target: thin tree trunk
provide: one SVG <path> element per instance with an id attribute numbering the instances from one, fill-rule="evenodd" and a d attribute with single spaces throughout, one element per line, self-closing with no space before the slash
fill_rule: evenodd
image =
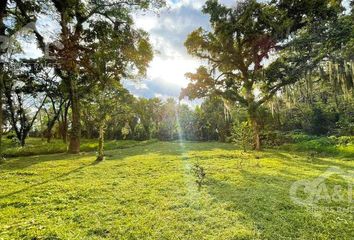
<path id="1" fill-rule="evenodd" d="M 63 122 L 59 123 L 60 127 L 60 134 L 64 143 L 66 144 L 67 143 L 68 121 L 68 111 L 71 104 L 70 105 L 70 100 L 65 104 L 64 109 L 64 111 L 62 111 L 62 121 Z"/>
<path id="2" fill-rule="evenodd" d="M 20 140 L 20 144 L 22 148 L 23 147 L 25 146 L 25 142 L 26 138 L 25 136 L 22 136 Z"/>
<path id="3" fill-rule="evenodd" d="M 59 119 L 62 110 L 63 104 L 64 106 L 65 100 L 63 99 L 61 99 L 60 102 L 58 109 L 56 109 L 55 104 L 55 102 L 53 98 L 51 97 L 49 97 L 52 103 L 52 106 L 54 114 L 53 118 L 52 119 L 48 113 L 48 117 L 47 128 L 44 133 L 47 139 L 47 143 L 50 143 L 51 139 L 53 136 L 52 130 L 55 125 L 55 124 Z"/>
<path id="4" fill-rule="evenodd" d="M 49 120 L 49 121 L 47 125 L 47 130 L 46 128 L 45 132 L 47 138 L 47 142 L 50 143 L 51 139 L 53 136 L 52 130 L 55 125 L 56 122 L 59 118 L 60 113 L 61 109 L 62 106 L 61 105 L 59 109 L 57 113 L 56 111 L 54 118 L 53 116 L 53 119 Z"/>
<path id="5" fill-rule="evenodd" d="M 47 143 L 50 143 L 52 138 L 52 133 L 53 132 L 49 131 L 47 133 Z"/>
<path id="6" fill-rule="evenodd" d="M 63 118 L 61 122 L 59 122 L 59 135 L 61 138 L 64 144 L 65 143 L 66 145 L 67 141 L 67 131 L 68 127 L 67 124 L 67 120 Z"/>
<path id="7" fill-rule="evenodd" d="M 260 128 L 258 120 L 257 111 L 258 113 L 258 107 L 256 103 L 255 102 L 255 97 L 252 91 L 253 89 L 253 83 L 251 82 L 245 86 L 246 88 L 246 98 L 248 106 L 248 111 L 249 119 L 253 129 L 254 139 L 254 149 L 258 151 L 259 150 L 261 149 L 260 132 Z"/>
<path id="8" fill-rule="evenodd" d="M 258 151 L 261 150 L 260 130 L 260 128 L 255 110 L 249 110 L 249 115 L 251 124 L 253 129 L 254 141 L 254 149 Z"/>
<path id="9" fill-rule="evenodd" d="M 261 148 L 260 134 L 259 127 L 257 121 L 256 121 L 253 123 L 254 127 L 253 125 L 254 130 L 255 146 L 255 150 L 259 151 Z"/>
<path id="10" fill-rule="evenodd" d="M 104 160 L 104 126 L 102 123 L 99 128 L 99 137 L 98 154 L 97 161 L 101 161 Z"/>
<path id="11" fill-rule="evenodd" d="M 65 144 L 67 143 L 68 133 L 68 127 L 67 118 L 63 123 L 62 139 Z"/>
<path id="12" fill-rule="evenodd" d="M 4 81 L 3 76 L 4 78 L 4 71 L 3 73 L 4 68 L 4 64 L 2 63 L 0 63 L 0 158 L 1 160 L 2 152 L 2 140 L 3 128 L 2 130 L 3 124 L 3 99 Z M 0 35 L 5 35 L 6 29 L 6 27 L 4 23 L 4 19 L 6 15 L 7 1 L 8 0 L 1 0 L 0 3 Z M 5 53 L 4 49 L 0 49 L 0 57 Z"/>
<path id="13" fill-rule="evenodd" d="M 80 137 L 81 133 L 80 116 L 80 111 L 79 100 L 77 82 L 76 78 L 75 77 L 71 79 L 70 80 L 70 97 L 72 113 L 72 127 L 70 135 L 70 140 L 68 152 L 76 154 L 80 152 Z"/>
<path id="14" fill-rule="evenodd" d="M 0 158 L 1 160 L 2 152 L 2 143 L 3 127 L 3 97 L 2 99 L 3 93 L 3 74 L 1 71 L 0 76 Z"/>

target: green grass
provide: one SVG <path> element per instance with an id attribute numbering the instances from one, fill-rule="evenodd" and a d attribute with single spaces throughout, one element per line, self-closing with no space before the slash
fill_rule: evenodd
<path id="1" fill-rule="evenodd" d="M 0 239 L 352 239 L 354 227 L 353 214 L 348 212 L 328 211 L 325 207 L 311 211 L 292 202 L 289 196 L 289 190 L 294 181 L 302 179 L 314 179 L 324 172 L 330 166 L 337 166 L 344 170 L 352 170 L 354 166 L 353 161 L 346 161 L 335 157 L 311 158 L 305 153 L 298 154 L 281 150 L 268 150 L 257 153 L 243 153 L 231 144 L 211 143 L 198 143 L 156 142 L 152 144 L 108 151 L 107 159 L 100 163 L 95 163 L 95 153 L 83 153 L 79 155 L 59 154 L 8 159 L 0 165 Z M 199 191 L 190 168 L 197 162 L 206 170 L 206 183 Z M 328 182 L 345 185 L 344 180 L 340 178 L 330 178 Z M 345 203 L 335 203 L 330 207 L 346 207 Z"/>
<path id="2" fill-rule="evenodd" d="M 24 147 L 21 147 L 11 142 L 11 140 L 4 138 L 3 141 L 3 155 L 6 157 L 11 157 L 28 156 L 48 154 L 61 153 L 65 153 L 67 150 L 67 145 L 63 143 L 63 141 L 58 139 L 54 139 L 48 144 L 45 139 L 43 140 L 39 138 L 28 138 Z M 128 148 L 130 147 L 149 144 L 156 141 L 154 140 L 145 141 L 121 140 L 109 140 L 105 142 L 105 149 L 107 150 Z M 98 147 L 98 140 L 94 139 L 82 139 L 81 142 L 81 152 L 89 152 L 96 151 Z"/>

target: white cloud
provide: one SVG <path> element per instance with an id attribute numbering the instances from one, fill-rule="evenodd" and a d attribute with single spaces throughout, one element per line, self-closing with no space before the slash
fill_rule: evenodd
<path id="1" fill-rule="evenodd" d="M 188 72 L 194 72 L 200 64 L 200 61 L 188 55 L 184 46 L 184 42 L 190 32 L 199 27 L 209 28 L 208 17 L 202 14 L 201 9 L 206 0 L 168 0 L 168 8 L 162 10 L 158 15 L 150 13 L 138 14 L 135 17 L 135 23 L 137 27 L 147 31 L 150 35 L 150 39 L 156 53 L 154 58 L 149 67 L 147 73 L 147 78 L 143 82 L 147 85 L 148 89 L 143 90 L 138 88 L 132 89 L 130 85 L 129 89 L 134 93 L 147 97 L 164 96 L 161 98 L 166 98 L 166 96 L 174 97 L 178 97 L 182 87 L 187 87 L 188 81 L 184 75 Z"/>
<path id="2" fill-rule="evenodd" d="M 157 27 L 159 23 L 158 20 L 158 16 L 145 14 L 143 15 L 136 15 L 135 20 L 135 24 L 137 27 L 142 29 L 148 32 L 153 29 Z"/>
<path id="3" fill-rule="evenodd" d="M 201 8 L 205 2 L 205 0 L 168 0 L 167 3 L 167 5 L 171 8 L 179 8 L 184 6 L 185 7 L 191 7 L 197 9 L 201 9 Z"/>
<path id="4" fill-rule="evenodd" d="M 199 64 L 198 61 L 192 59 L 188 59 L 181 57 L 177 57 L 173 58 L 165 59 L 159 57 L 155 57 L 149 68 L 148 73 L 148 78 L 155 79 L 162 79 L 167 82 L 172 83 L 180 87 L 184 87 L 188 84 L 188 80 L 185 77 L 185 73 L 195 71 Z"/>
<path id="5" fill-rule="evenodd" d="M 167 0 L 167 8 L 161 10 L 159 14 L 147 13 L 135 15 L 135 23 L 137 27 L 147 31 L 150 35 L 150 39 L 156 52 L 154 60 L 151 62 L 147 72 L 147 78 L 144 82 L 148 87 L 148 89 L 130 89 L 133 92 L 146 97 L 153 97 L 157 95 L 165 96 L 167 95 L 177 97 L 182 87 L 186 87 L 189 81 L 185 77 L 186 72 L 195 72 L 197 68 L 201 65 L 201 61 L 188 55 L 184 46 L 184 43 L 189 33 L 201 26 L 206 29 L 210 28 L 208 16 L 203 14 L 201 10 L 207 0 Z M 220 0 L 220 2 L 229 6 L 235 5 L 238 2 L 234 0 Z"/>

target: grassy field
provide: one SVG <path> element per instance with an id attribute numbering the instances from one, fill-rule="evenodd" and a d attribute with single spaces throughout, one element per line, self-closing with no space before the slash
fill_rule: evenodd
<path id="1" fill-rule="evenodd" d="M 312 154 L 291 152 L 284 150 L 268 150 L 244 153 L 231 144 L 213 143 L 202 143 L 154 142 L 149 144 L 130 145 L 123 148 L 117 143 L 119 149 L 108 151 L 106 160 L 99 163 L 95 162 L 95 153 L 83 153 L 79 155 L 60 154 L 11 158 L 1 163 L 0 168 L 0 239 L 194 239 L 351 239 L 354 235 L 353 203 L 348 201 L 336 202 L 320 201 L 317 208 L 311 209 L 297 204 L 291 200 L 289 192 L 294 182 L 303 179 L 314 180 L 332 166 L 338 167 L 344 171 L 353 170 L 354 164 L 351 158 L 316 156 Z M 195 176 L 191 170 L 196 162 L 206 171 L 206 180 L 204 185 L 198 190 Z M 347 183 L 342 177 L 334 176 L 326 180 L 328 185 L 335 184 L 345 187 Z M 346 209 L 351 206 L 351 211 L 337 211 L 338 207 Z"/>

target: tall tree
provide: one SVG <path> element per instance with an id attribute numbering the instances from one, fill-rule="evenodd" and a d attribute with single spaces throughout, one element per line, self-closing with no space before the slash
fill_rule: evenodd
<path id="1" fill-rule="evenodd" d="M 47 98 L 47 95 L 42 93 L 38 88 L 37 83 L 30 80 L 26 75 L 22 75 L 18 77 L 15 75 L 11 75 L 12 80 L 6 79 L 4 86 L 4 91 L 6 98 L 7 110 L 10 117 L 9 121 L 22 147 L 25 145 L 25 141 L 33 125 Z M 34 109 L 34 114 L 29 110 Z M 9 76 L 5 77 L 8 78 Z"/>
<path id="2" fill-rule="evenodd" d="M 98 33 L 100 28 L 111 31 L 116 30 L 123 34 L 118 37 L 123 40 L 126 32 L 121 29 L 133 29 L 133 22 L 131 14 L 132 10 L 145 10 L 150 8 L 161 7 L 165 1 L 161 0 L 130 0 L 124 1 L 114 0 L 109 2 L 101 0 L 89 1 L 73 0 L 51 0 L 46 7 L 53 10 L 59 16 L 60 34 L 59 40 L 61 43 L 60 47 L 54 46 L 50 47 L 50 52 L 55 56 L 58 63 L 56 68 L 56 72 L 62 79 L 66 87 L 69 96 L 71 107 L 71 124 L 70 141 L 68 151 L 72 153 L 78 153 L 80 150 L 80 136 L 81 132 L 80 117 L 80 98 L 82 83 L 84 86 L 87 79 L 81 77 L 82 66 L 86 64 L 84 56 L 88 54 L 92 49 L 88 48 L 87 45 L 93 32 Z M 45 45 L 42 36 L 37 36 L 42 50 L 45 51 Z"/>
<path id="3" fill-rule="evenodd" d="M 283 87 L 297 81 L 296 73 L 304 67 L 298 62 L 289 65 L 285 60 L 280 51 L 296 38 L 296 34 L 310 22 L 319 21 L 334 15 L 338 9 L 338 1 L 316 1 L 316 5 L 309 1 L 276 0 L 264 3 L 253 0 L 240 1 L 234 8 L 229 8 L 214 0 L 208 0 L 203 8 L 203 12 L 210 15 L 211 31 L 207 31 L 201 28 L 197 29 L 189 35 L 185 43 L 188 53 L 206 61 L 209 65 L 200 67 L 196 73 L 188 73 L 187 76 L 191 81 L 187 88 L 182 90 L 181 97 L 187 96 L 193 99 L 211 95 L 218 95 L 231 102 L 237 103 L 248 109 L 249 119 L 253 127 L 255 149 L 259 150 L 261 146 L 260 137 L 260 129 L 258 113 L 259 107 L 270 99 Z M 272 55 L 273 63 L 269 65 L 269 59 Z"/>
<path id="4" fill-rule="evenodd" d="M 145 75 L 148 64 L 152 59 L 153 55 L 152 47 L 149 43 L 148 35 L 142 31 L 136 31 L 128 26 L 113 29 L 105 26 L 98 22 L 91 32 L 86 35 L 87 48 L 91 50 L 81 57 L 84 59 L 82 78 L 85 79 L 85 86 L 88 87 L 87 92 L 91 92 L 92 96 L 90 99 L 98 109 L 92 113 L 94 121 L 98 123 L 99 131 L 99 152 L 98 160 L 103 160 L 104 155 L 103 153 L 104 135 L 107 121 L 112 118 L 117 114 L 123 114 L 125 107 L 123 99 L 127 97 L 127 91 L 120 84 L 121 79 L 127 79 L 138 78 Z"/>
<path id="5" fill-rule="evenodd" d="M 4 88 L 3 77 L 4 74 L 3 69 L 3 62 L 0 62 L 0 157 L 1 159 L 2 151 L 2 144 L 3 124 L 3 86 Z M 6 28 L 5 24 L 4 23 L 5 16 L 6 14 L 7 0 L 1 0 L 0 3 L 0 36 L 5 36 Z M 4 53 L 4 49 L 0 48 L 0 59 Z"/>

